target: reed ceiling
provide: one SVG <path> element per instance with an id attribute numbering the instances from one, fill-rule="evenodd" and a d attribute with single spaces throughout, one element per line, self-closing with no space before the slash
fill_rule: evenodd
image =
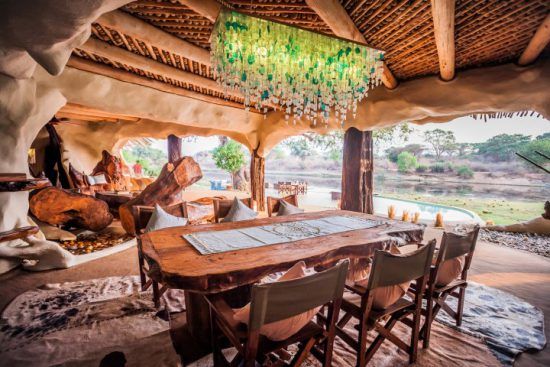
<path id="1" fill-rule="evenodd" d="M 386 50 L 386 64 L 398 81 L 438 74 L 440 69 L 432 16 L 431 2 L 427 0 L 339 0 L 341 5 L 370 46 Z M 549 14 L 550 2 L 546 0 L 455 0 L 455 28 L 454 37 L 456 70 L 460 70 L 517 61 L 538 28 Z M 139 0 L 127 5 L 120 10 L 161 30 L 208 51 L 213 23 L 209 18 L 183 4 L 187 1 Z M 209 65 L 188 59 L 183 55 L 144 41 L 135 36 L 127 35 L 115 28 L 106 27 L 99 22 L 92 25 L 92 37 L 133 53 L 149 60 L 209 79 L 214 79 Z M 218 3 L 241 12 L 332 35 L 333 31 L 308 5 L 305 0 L 219 0 Z M 91 53 L 83 49 L 75 49 L 74 56 L 115 69 L 212 97 L 225 99 L 234 103 L 242 103 L 241 96 L 226 96 L 221 91 L 185 82 Z M 215 0 L 203 0 L 210 3 Z"/>

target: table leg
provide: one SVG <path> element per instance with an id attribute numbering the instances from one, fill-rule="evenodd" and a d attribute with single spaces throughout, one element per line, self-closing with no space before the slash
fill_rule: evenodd
<path id="1" fill-rule="evenodd" d="M 195 339 L 205 350 L 210 351 L 211 344 L 210 339 L 210 322 L 209 307 L 204 295 L 196 292 L 185 291 L 185 300 L 186 308 L 187 326 L 188 330 Z"/>

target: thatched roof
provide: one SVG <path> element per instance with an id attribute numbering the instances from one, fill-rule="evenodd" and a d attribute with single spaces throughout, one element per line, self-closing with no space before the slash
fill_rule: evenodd
<path id="1" fill-rule="evenodd" d="M 215 13 L 221 4 L 242 12 L 328 34 L 343 35 L 346 31 L 338 26 L 355 27 L 359 32 L 355 40 L 365 41 L 371 46 L 385 50 L 389 82 L 385 81 L 386 86 L 392 87 L 401 81 L 437 74 L 442 70 L 442 58 L 451 58 L 455 71 L 518 61 L 538 29 L 548 16 L 550 4 L 547 0 L 457 0 L 454 9 L 454 36 L 453 42 L 454 56 L 438 53 L 436 33 L 442 32 L 434 29 L 433 10 L 429 0 L 340 0 L 315 1 L 307 0 L 229 0 L 225 1 L 203 0 L 158 1 L 141 0 L 130 3 L 114 13 L 100 18 L 92 26 L 92 39 L 75 51 L 69 65 L 78 68 L 167 91 L 201 99 L 203 95 L 209 102 L 241 106 L 243 99 L 238 95 L 227 96 L 215 85 L 208 58 L 209 42 Z M 342 24 L 341 19 L 324 21 L 319 10 L 307 5 L 314 3 L 328 6 L 330 17 L 343 9 L 350 24 Z M 144 22 L 170 38 L 151 36 L 151 28 L 143 28 Z M 180 40 L 176 48 L 164 46 Z M 184 50 L 191 46 L 192 58 Z M 330 9 L 334 5 L 340 9 Z M 392 74 L 396 82 L 392 84 Z"/>

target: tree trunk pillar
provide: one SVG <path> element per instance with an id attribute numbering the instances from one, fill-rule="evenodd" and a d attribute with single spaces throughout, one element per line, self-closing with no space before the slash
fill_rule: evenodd
<path id="1" fill-rule="evenodd" d="M 177 161 L 182 158 L 182 139 L 172 134 L 167 137 L 167 142 L 168 148 L 167 146 L 168 154 L 168 162 L 171 163 Z"/>
<path id="2" fill-rule="evenodd" d="M 351 128 L 346 131 L 344 138 L 342 176 L 342 184 L 341 209 L 372 214 L 373 214 L 373 144 L 372 131 L 361 131 L 355 128 Z"/>
<path id="3" fill-rule="evenodd" d="M 254 149 L 251 158 L 250 172 L 251 184 L 251 191 L 252 199 L 256 201 L 258 211 L 265 211 L 265 158 L 258 155 L 257 150 L 258 149 Z"/>

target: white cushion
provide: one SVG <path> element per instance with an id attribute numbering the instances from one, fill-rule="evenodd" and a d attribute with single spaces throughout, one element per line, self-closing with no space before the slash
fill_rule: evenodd
<path id="1" fill-rule="evenodd" d="M 220 222 L 234 222 L 253 219 L 257 217 L 258 213 L 253 210 L 245 205 L 242 201 L 235 197 L 231 207 L 228 213 Z"/>
<path id="2" fill-rule="evenodd" d="M 187 218 L 183 218 L 171 215 L 164 210 L 157 204 L 150 219 L 149 220 L 145 229 L 145 232 L 149 232 L 165 228 L 181 226 L 185 226 L 188 222 Z"/>
<path id="3" fill-rule="evenodd" d="M 284 200 L 281 199 L 279 202 L 279 208 L 277 214 L 277 216 L 283 216 L 295 214 L 304 213 L 304 209 L 302 209 L 289 203 Z"/>
<path id="4" fill-rule="evenodd" d="M 92 176 L 94 180 L 96 185 L 108 184 L 106 183 L 108 183 L 104 174 L 99 174 L 101 175 Z"/>

